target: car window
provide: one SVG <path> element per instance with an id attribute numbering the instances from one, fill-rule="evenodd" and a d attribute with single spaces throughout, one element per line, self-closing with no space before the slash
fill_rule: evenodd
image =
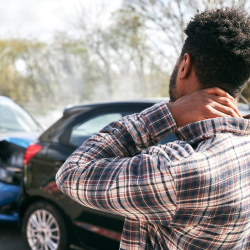
<path id="1" fill-rule="evenodd" d="M 127 112 L 122 114 L 121 113 L 117 113 L 101 114 L 92 118 L 86 121 L 82 122 L 78 124 L 73 127 L 69 138 L 69 142 L 70 144 L 78 147 L 82 145 L 84 141 L 85 141 L 95 134 L 97 133 L 104 127 L 108 124 L 114 121 L 121 119 L 124 115 L 128 115 L 132 113 L 131 112 Z M 158 143 L 159 144 L 164 144 L 177 140 L 177 137 L 173 134 L 168 134 L 163 140 Z"/>
<path id="2" fill-rule="evenodd" d="M 38 125 L 27 112 L 20 107 L 20 106 L 13 102 L 0 102 L 0 133 L 11 132 L 39 132 L 42 130 L 41 129 Z"/>
<path id="3" fill-rule="evenodd" d="M 103 114 L 96 116 L 73 127 L 70 135 L 69 142 L 71 144 L 75 146 L 81 146 L 83 142 L 92 136 L 97 133 L 104 127 L 110 123 L 117 120 L 121 119 L 123 115 L 120 113 L 111 113 L 107 114 Z"/>

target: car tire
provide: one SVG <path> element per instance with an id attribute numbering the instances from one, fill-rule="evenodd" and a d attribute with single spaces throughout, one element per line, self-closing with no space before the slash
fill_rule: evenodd
<path id="1" fill-rule="evenodd" d="M 45 201 L 39 201 L 29 206 L 25 213 L 23 218 L 22 229 L 22 234 L 28 248 L 32 250 L 42 250 L 46 249 L 51 250 L 69 250 L 69 240 L 65 223 L 61 214 L 56 207 Z M 45 249 L 45 243 L 48 246 Z"/>

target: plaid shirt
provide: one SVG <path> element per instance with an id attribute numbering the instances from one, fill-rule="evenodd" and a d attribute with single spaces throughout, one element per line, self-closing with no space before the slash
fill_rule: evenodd
<path id="1" fill-rule="evenodd" d="M 84 206 L 120 215 L 126 217 L 121 241 L 120 248 L 132 250 L 143 249 L 172 249 L 250 249 L 250 156 L 250 121 L 245 119 L 227 118 L 219 118 L 206 120 L 190 124 L 178 129 L 174 120 L 166 104 L 161 102 L 137 114 L 127 116 L 116 122 L 109 124 L 98 133 L 87 141 L 73 153 L 59 170 L 56 177 L 57 184 L 60 190 Z M 179 140 L 165 145 L 155 145 L 170 132 L 175 132 Z"/>

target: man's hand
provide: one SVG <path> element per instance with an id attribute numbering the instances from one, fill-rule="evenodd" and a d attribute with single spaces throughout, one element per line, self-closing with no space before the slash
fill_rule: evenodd
<path id="1" fill-rule="evenodd" d="M 168 103 L 167 105 L 175 120 L 177 127 L 181 127 L 190 123 L 191 123 L 207 119 L 215 118 L 220 117 L 229 117 L 242 118 L 237 108 L 233 103 L 234 99 L 227 93 L 219 88 L 216 87 L 197 91 L 189 95 L 184 96 L 176 101 Z"/>

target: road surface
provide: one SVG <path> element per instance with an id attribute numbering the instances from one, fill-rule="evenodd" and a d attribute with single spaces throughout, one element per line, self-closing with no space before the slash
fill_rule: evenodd
<path id="1" fill-rule="evenodd" d="M 21 232 L 20 229 L 18 229 L 16 224 L 5 224 L 0 223 L 0 249 L 3 250 L 27 250 L 21 236 Z"/>

